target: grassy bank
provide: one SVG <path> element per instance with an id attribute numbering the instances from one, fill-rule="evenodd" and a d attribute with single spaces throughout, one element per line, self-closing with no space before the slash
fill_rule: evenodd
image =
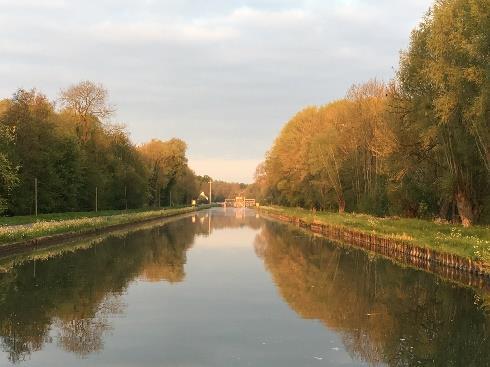
<path id="1" fill-rule="evenodd" d="M 99 229 L 112 226 L 140 222 L 147 220 L 167 217 L 191 212 L 197 209 L 189 207 L 184 208 L 157 210 L 144 210 L 126 212 L 108 211 L 110 212 L 69 213 L 46 215 L 35 217 L 18 217 L 17 222 L 12 218 L 3 218 L 13 223 L 7 225 L 5 222 L 0 225 L 0 246 L 11 243 L 64 233 L 87 233 Z"/>
<path id="2" fill-rule="evenodd" d="M 438 223 L 426 220 L 402 218 L 380 218 L 363 214 L 342 214 L 326 212 L 312 212 L 307 210 L 296 208 L 272 207 L 263 207 L 262 210 L 293 217 L 299 218 L 309 223 L 316 222 L 376 235 L 380 237 L 402 240 L 416 245 L 445 253 L 453 254 L 474 260 L 480 260 L 490 264 L 490 226 L 475 226 L 468 229 L 458 225 L 443 223 Z"/>
<path id="3" fill-rule="evenodd" d="M 10 254 L 0 256 L 0 274 L 7 272 L 13 267 L 22 263 L 34 260 L 44 260 L 66 254 L 66 253 L 75 252 L 82 249 L 87 249 L 102 243 L 107 239 L 116 237 L 121 239 L 125 238 L 128 234 L 136 231 L 140 231 L 156 227 L 155 223 L 151 221 L 149 222 L 135 223 L 123 228 L 110 230 L 104 233 L 97 233 L 92 236 L 88 234 L 72 240 L 61 241 L 52 245 L 35 247 L 29 252 L 14 252 Z M 180 220 L 176 215 L 175 218 L 171 217 L 166 219 L 166 223 Z M 2 249 L 0 244 L 0 250 Z"/>
<path id="4" fill-rule="evenodd" d="M 95 212 L 96 211 L 78 212 L 50 213 L 51 214 L 40 214 L 37 216 L 32 215 L 5 217 L 6 216 L 0 217 L 0 226 L 10 226 L 32 224 L 32 223 L 50 221 L 62 221 L 72 219 L 89 218 L 111 216 L 125 214 L 131 214 L 150 211 L 147 209 L 131 209 L 129 210 L 106 210 Z M 161 208 L 165 210 L 169 208 Z"/>

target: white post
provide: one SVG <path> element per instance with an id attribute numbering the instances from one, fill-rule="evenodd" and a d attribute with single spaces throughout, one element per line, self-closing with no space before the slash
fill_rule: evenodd
<path id="1" fill-rule="evenodd" d="M 209 185 L 209 204 L 213 203 L 212 202 L 212 181 L 210 178 Z"/>

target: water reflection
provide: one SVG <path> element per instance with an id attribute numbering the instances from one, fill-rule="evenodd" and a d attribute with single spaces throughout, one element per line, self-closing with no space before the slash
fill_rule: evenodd
<path id="1" fill-rule="evenodd" d="M 391 366 L 490 366 L 490 322 L 482 297 L 472 289 L 460 287 L 438 279 L 428 273 L 411 269 L 404 269 L 384 259 L 371 256 L 361 250 L 343 249 L 318 238 L 308 236 L 298 231 L 285 230 L 282 224 L 267 222 L 255 241 L 256 254 L 261 257 L 285 301 L 303 318 L 320 320 L 327 327 L 341 333 L 345 347 L 352 357 L 376 365 L 385 364 Z"/>
<path id="2" fill-rule="evenodd" d="M 131 281 L 137 278 L 152 282 L 163 281 L 174 283 L 183 281 L 185 277 L 186 252 L 192 245 L 196 235 L 208 235 L 215 229 L 247 225 L 258 229 L 258 220 L 249 216 L 238 222 L 234 216 L 218 212 L 212 214 L 205 212 L 152 229 L 130 233 L 125 238 L 110 237 L 95 246 L 53 257 L 46 261 L 26 261 L 0 276 L 0 342 L 10 361 L 15 363 L 26 359 L 31 353 L 42 349 L 45 344 L 54 342 L 50 330 L 55 328 L 54 338 L 59 347 L 82 357 L 102 349 L 104 336 L 112 329 L 107 317 L 123 313 L 125 306 L 120 299 Z"/>
<path id="3" fill-rule="evenodd" d="M 216 209 L 187 216 L 169 223 L 86 243 L 45 250 L 42 261 L 23 256 L 8 262 L 10 270 L 0 274 L 0 343 L 11 363 L 19 363 L 37 352 L 55 347 L 81 358 L 88 358 L 107 349 L 106 344 L 116 330 L 114 319 L 126 317 L 132 300 L 144 298 L 143 302 L 157 302 L 167 297 L 169 302 L 160 304 L 168 314 L 133 314 L 129 325 L 158 317 L 169 330 L 157 330 L 155 336 L 162 339 L 161 353 L 176 351 L 174 357 L 158 355 L 159 350 L 150 347 L 141 354 L 156 353 L 157 357 L 192 366 L 229 366 L 231 361 L 218 358 L 216 350 L 229 351 L 231 359 L 245 351 L 256 364 L 266 357 L 265 350 L 256 348 L 252 341 L 262 348 L 278 348 L 268 351 L 268 366 L 335 364 L 340 365 L 437 366 L 490 366 L 489 316 L 485 309 L 485 294 L 439 279 L 428 273 L 398 266 L 388 261 L 357 250 L 339 247 L 290 227 L 258 218 L 253 211 Z M 325 342 L 332 339 L 332 333 L 340 335 L 349 363 L 316 358 L 322 350 L 332 350 Z M 271 287 L 270 276 L 286 304 L 295 312 L 280 310 L 281 301 Z M 126 297 L 128 289 L 135 285 L 144 285 L 133 298 Z M 184 340 L 201 354 L 193 354 L 185 348 L 178 349 Z M 304 323 L 285 337 L 284 328 Z M 191 266 L 187 265 L 188 254 L 198 254 Z M 304 321 L 300 319 L 320 320 L 324 327 Z M 198 237 L 201 246 L 189 253 Z M 212 330 L 204 330 L 208 320 L 212 320 Z M 247 365 L 244 356 L 241 364 L 234 359 L 233 365 Z M 118 362 L 118 355 L 113 353 L 108 358 Z M 56 359 L 56 350 L 51 350 L 51 361 Z M 187 273 L 196 268 L 194 279 Z M 150 289 L 157 289 L 163 293 L 152 294 Z M 251 256 L 243 258 L 245 247 Z M 241 251 L 230 251 L 230 245 Z M 248 230 L 232 232 L 232 228 Z M 256 234 L 253 250 L 251 242 Z M 143 343 L 152 345 L 147 338 Z M 230 269 L 238 270 L 230 275 Z"/>

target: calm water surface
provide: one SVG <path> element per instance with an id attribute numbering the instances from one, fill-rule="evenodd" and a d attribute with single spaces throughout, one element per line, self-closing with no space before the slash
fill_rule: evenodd
<path id="1" fill-rule="evenodd" d="M 458 286 L 421 271 L 411 270 L 358 250 L 342 248 L 288 226 L 260 218 L 252 210 L 212 209 L 165 224 L 129 233 L 52 249 L 30 256 L 3 260 L 0 278 L 0 366 L 156 366 L 175 367 L 264 366 L 490 366 L 490 315 L 487 310 L 490 298 L 483 292 Z"/>

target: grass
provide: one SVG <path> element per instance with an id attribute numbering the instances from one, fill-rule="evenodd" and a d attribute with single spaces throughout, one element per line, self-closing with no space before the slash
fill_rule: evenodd
<path id="1" fill-rule="evenodd" d="M 480 260 L 490 265 L 490 226 L 476 226 L 468 228 L 459 225 L 444 223 L 438 223 L 426 220 L 406 218 L 381 218 L 363 214 L 320 212 L 313 212 L 299 208 L 265 207 L 264 210 L 299 218 L 309 223 L 318 222 L 343 228 L 357 230 L 361 232 L 374 234 L 381 237 L 401 240 L 438 251 L 457 255 L 474 260 Z"/>
<path id="2" fill-rule="evenodd" d="M 40 214 L 37 216 L 32 215 L 28 216 L 19 216 L 5 217 L 7 216 L 0 217 L 0 226 L 10 226 L 32 224 L 32 223 L 50 221 L 59 221 L 73 219 L 86 218 L 101 217 L 144 212 L 150 211 L 147 209 L 131 209 L 129 210 L 107 210 L 95 212 L 96 211 L 80 212 L 66 212 L 62 213 Z"/>
<path id="3" fill-rule="evenodd" d="M 32 239 L 47 236 L 64 233 L 85 233 L 106 227 L 115 225 L 132 223 L 155 218 L 162 218 L 194 211 L 196 209 L 189 207 L 181 208 L 157 210 L 138 210 L 123 212 L 118 211 L 79 213 L 68 213 L 44 215 L 36 217 L 17 217 L 16 222 L 11 218 L 2 218 L 11 220 L 8 226 L 4 221 L 0 227 L 0 245 Z"/>
<path id="4" fill-rule="evenodd" d="M 100 244 L 104 242 L 104 240 L 110 237 L 123 238 L 129 233 L 154 227 L 155 223 L 144 223 L 136 224 L 124 228 L 112 230 L 102 234 L 98 234 L 94 236 L 85 236 L 79 239 L 75 239 L 67 241 L 62 241 L 53 245 L 36 247 L 32 251 L 15 253 L 10 255 L 0 257 L 0 274 L 8 272 L 13 266 L 21 264 L 27 261 L 36 260 L 44 260 L 62 255 L 69 252 L 75 252 L 81 249 L 86 249 Z"/>

